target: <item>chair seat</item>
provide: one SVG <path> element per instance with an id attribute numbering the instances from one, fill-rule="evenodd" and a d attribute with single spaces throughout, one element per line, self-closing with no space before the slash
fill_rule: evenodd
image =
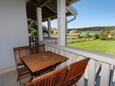
<path id="1" fill-rule="evenodd" d="M 19 66 L 24 65 L 22 61 L 20 61 L 20 63 L 19 61 L 17 65 Z"/>
<path id="2" fill-rule="evenodd" d="M 89 60 L 91 59 L 87 58 L 82 60 L 81 60 L 71 64 L 69 67 L 67 74 L 65 79 L 64 86 L 74 86 L 72 85 L 78 86 L 76 84 L 78 81 L 82 76 L 85 71 L 86 68 Z"/>
<path id="3" fill-rule="evenodd" d="M 18 69 L 18 77 L 22 77 L 22 78 L 28 75 L 31 75 L 29 73 L 31 72 L 25 67 L 21 67 L 19 68 Z"/>
<path id="4" fill-rule="evenodd" d="M 54 70 L 55 69 L 51 69 L 51 67 L 47 67 L 49 68 L 46 68 L 40 71 L 39 72 L 40 75 L 43 75 Z"/>

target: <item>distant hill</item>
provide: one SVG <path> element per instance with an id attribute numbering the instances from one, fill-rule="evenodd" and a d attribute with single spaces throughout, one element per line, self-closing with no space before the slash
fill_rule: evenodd
<path id="1" fill-rule="evenodd" d="M 85 31 L 94 31 L 107 30 L 111 30 L 115 29 L 115 26 L 99 26 L 95 27 L 90 27 L 78 28 L 69 28 L 68 31 L 76 30 Z"/>

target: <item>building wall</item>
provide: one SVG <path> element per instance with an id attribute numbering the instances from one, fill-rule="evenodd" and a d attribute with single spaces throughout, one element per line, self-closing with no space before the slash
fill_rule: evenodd
<path id="1" fill-rule="evenodd" d="M 0 70 L 3 69 L 13 67 L 15 64 L 14 56 L 13 51 L 13 47 L 24 45 L 28 45 L 28 33 L 27 26 L 26 9 L 26 4 L 25 0 L 0 0 Z"/>

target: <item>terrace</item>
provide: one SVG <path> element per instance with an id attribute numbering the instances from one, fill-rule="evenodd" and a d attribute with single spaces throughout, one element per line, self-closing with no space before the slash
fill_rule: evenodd
<path id="1" fill-rule="evenodd" d="M 0 25 L 2 29 L 1 28 L 0 35 L 1 42 L 0 49 L 0 85 L 5 86 L 15 86 L 19 84 L 16 81 L 16 74 L 15 69 L 16 71 L 14 57 L 13 52 L 13 48 L 18 46 L 29 45 L 28 33 L 27 24 L 27 16 L 35 18 L 37 17 L 38 27 L 38 33 L 39 43 L 44 44 L 45 44 L 46 50 L 47 51 L 51 51 L 56 53 L 60 55 L 68 57 L 69 59 L 68 61 L 60 65 L 61 66 L 65 65 L 66 64 L 70 64 L 77 60 L 79 60 L 85 58 L 90 58 L 90 61 L 84 75 L 82 77 L 79 81 L 77 86 L 114 86 L 114 80 L 115 62 L 115 58 L 114 56 L 98 53 L 84 50 L 76 48 L 67 47 L 66 44 L 66 16 L 72 15 L 76 16 L 77 15 L 77 11 L 69 5 L 76 2 L 79 0 L 33 0 L 9 0 L 11 1 L 6 0 L 2 0 L 1 2 L 0 0 Z M 47 41 L 43 38 L 42 27 L 42 21 L 48 21 L 49 29 L 49 36 L 50 34 L 50 19 L 55 19 L 53 18 L 57 18 L 58 22 L 58 35 L 56 43 L 49 39 Z M 27 13 L 29 13 L 30 14 L 26 14 L 26 4 L 29 3 L 34 4 L 32 8 L 32 5 L 28 7 Z M 32 10 L 32 11 L 30 10 L 31 8 Z M 12 80 L 10 78 L 11 76 Z M 8 81 L 8 82 L 6 81 L 7 79 Z"/>

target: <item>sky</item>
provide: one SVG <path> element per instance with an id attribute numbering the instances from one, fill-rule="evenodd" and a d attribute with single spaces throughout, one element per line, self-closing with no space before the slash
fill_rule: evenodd
<path id="1" fill-rule="evenodd" d="M 77 8 L 78 13 L 77 18 L 73 21 L 69 23 L 68 24 L 68 28 L 80 28 L 85 27 L 100 26 L 115 26 L 115 0 L 81 0 L 78 2 L 73 4 L 73 6 L 76 10 Z M 57 28 L 57 20 L 53 20 L 51 23 L 51 27 L 53 28 Z M 45 21 L 44 25 L 47 26 L 47 24 Z M 71 17 L 70 17 L 67 19 L 71 19 Z"/>

